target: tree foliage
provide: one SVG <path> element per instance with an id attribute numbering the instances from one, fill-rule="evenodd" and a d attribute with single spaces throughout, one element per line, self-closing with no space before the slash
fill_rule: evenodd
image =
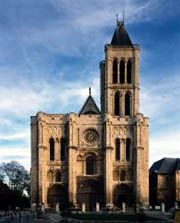
<path id="1" fill-rule="evenodd" d="M 0 210 L 4 210 L 6 211 L 10 209 L 8 208 L 11 208 L 11 210 L 15 210 L 17 206 L 18 207 L 21 209 L 25 208 L 29 208 L 30 206 L 30 201 L 28 197 L 22 195 L 20 191 L 11 190 L 8 186 L 8 185 L 0 181 Z"/>
<path id="2" fill-rule="evenodd" d="M 18 191 L 21 193 L 23 193 L 23 191 L 27 191 L 29 194 L 30 188 L 30 177 L 28 172 L 19 162 L 15 161 L 13 161 L 6 163 L 2 163 L 0 167 L 0 179 L 7 182 L 10 189 L 13 190 Z"/>
<path id="3" fill-rule="evenodd" d="M 0 182 L 3 182 L 4 178 L 4 175 L 1 169 L 0 170 Z"/>

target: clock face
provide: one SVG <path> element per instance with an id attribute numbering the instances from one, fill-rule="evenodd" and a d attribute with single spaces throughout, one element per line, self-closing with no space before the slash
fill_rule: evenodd
<path id="1" fill-rule="evenodd" d="M 96 130 L 92 129 L 87 129 L 84 133 L 84 139 L 86 143 L 90 144 L 94 144 L 98 141 L 99 137 L 99 136 Z"/>

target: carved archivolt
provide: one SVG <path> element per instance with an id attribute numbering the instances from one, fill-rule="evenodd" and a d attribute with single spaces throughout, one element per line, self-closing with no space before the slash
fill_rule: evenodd
<path id="1" fill-rule="evenodd" d="M 124 127 L 120 126 L 122 127 L 114 127 L 114 135 L 122 138 L 126 138 L 127 136 L 131 136 L 133 133 L 133 129 L 130 127 Z"/>
<path id="2" fill-rule="evenodd" d="M 50 126 L 48 129 L 49 137 L 59 138 L 62 134 L 62 128 L 61 128 L 54 126 Z"/>
<path id="3" fill-rule="evenodd" d="M 123 127 L 114 127 L 114 135 L 118 136 L 122 136 L 123 134 Z"/>
<path id="4" fill-rule="evenodd" d="M 77 161 L 82 161 L 83 159 L 82 155 L 78 155 L 77 157 Z"/>

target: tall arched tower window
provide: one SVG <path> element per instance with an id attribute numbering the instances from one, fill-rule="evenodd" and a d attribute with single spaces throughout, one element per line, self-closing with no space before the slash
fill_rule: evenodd
<path id="1" fill-rule="evenodd" d="M 55 152 L 54 143 L 54 139 L 52 138 L 51 137 L 49 141 L 50 151 L 50 160 L 53 161 L 54 159 Z"/>
<path id="2" fill-rule="evenodd" d="M 66 139 L 62 137 L 60 143 L 60 155 L 61 161 L 64 161 L 66 157 Z"/>
<path id="3" fill-rule="evenodd" d="M 122 85 L 125 81 L 125 64 L 123 60 L 121 60 L 120 63 L 120 82 Z"/>
<path id="4" fill-rule="evenodd" d="M 114 98 L 114 114 L 116 115 L 120 115 L 120 96 L 119 92 L 116 92 Z"/>
<path id="5" fill-rule="evenodd" d="M 130 116 L 131 114 L 131 97 L 129 92 L 128 91 L 125 95 L 125 116 Z"/>
<path id="6" fill-rule="evenodd" d="M 119 161 L 120 159 L 120 139 L 118 138 L 116 138 L 115 143 L 115 157 L 116 161 Z"/>
<path id="7" fill-rule="evenodd" d="M 131 147 L 131 139 L 129 138 L 127 138 L 126 143 L 126 161 L 130 161 L 130 153 L 131 149 L 130 151 Z"/>
<path id="8" fill-rule="evenodd" d="M 91 175 L 95 174 L 95 157 L 91 155 L 87 157 L 86 160 L 86 173 L 87 175 Z"/>
<path id="9" fill-rule="evenodd" d="M 128 60 L 127 65 L 127 83 L 129 83 L 129 85 L 132 81 L 132 74 L 131 73 L 132 65 L 130 60 Z"/>
<path id="10" fill-rule="evenodd" d="M 118 69 L 118 64 L 116 59 L 114 59 L 113 62 L 113 83 L 117 83 L 118 81 L 118 71 L 117 73 Z"/>

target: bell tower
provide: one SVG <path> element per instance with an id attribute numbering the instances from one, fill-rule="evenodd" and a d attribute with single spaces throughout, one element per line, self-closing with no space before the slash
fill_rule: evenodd
<path id="1" fill-rule="evenodd" d="M 127 32 L 123 21 L 117 21 L 116 27 L 110 44 L 105 44 L 105 59 L 100 64 L 100 72 L 101 84 L 100 88 L 101 92 L 101 111 L 104 118 L 104 140 L 103 144 L 104 148 L 104 160 L 105 172 L 104 176 L 106 200 L 106 204 L 112 204 L 118 206 L 122 201 L 129 205 L 137 203 L 137 207 L 141 204 L 148 206 L 149 198 L 149 182 L 148 171 L 149 149 L 149 119 L 139 112 L 139 58 L 140 48 L 138 44 L 133 44 Z M 122 193 L 124 191 L 126 186 L 126 195 Z M 129 199 L 133 197 L 133 201 Z"/>
<path id="2" fill-rule="evenodd" d="M 101 83 L 101 107 L 102 113 L 106 114 L 110 114 L 115 116 L 126 117 L 124 116 L 134 117 L 139 111 L 139 53 L 140 49 L 138 44 L 132 44 L 131 40 L 126 30 L 123 22 L 117 21 L 116 28 L 113 35 L 111 43 L 105 45 L 105 60 L 100 63 Z"/>

